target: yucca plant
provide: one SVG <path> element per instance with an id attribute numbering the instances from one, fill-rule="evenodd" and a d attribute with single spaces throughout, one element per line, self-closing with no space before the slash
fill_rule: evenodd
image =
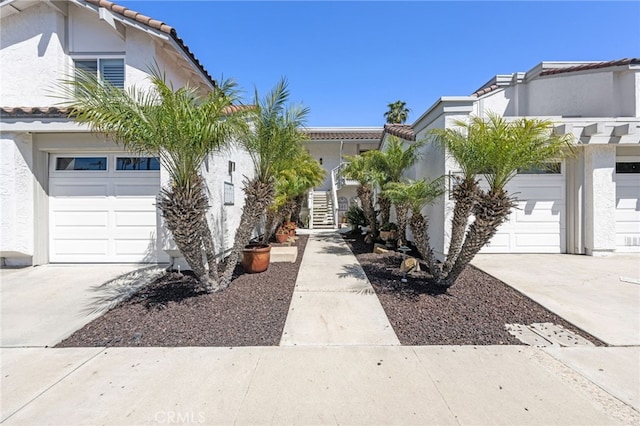
<path id="1" fill-rule="evenodd" d="M 234 140 L 247 132 L 246 109 L 231 108 L 238 99 L 235 84 L 232 80 L 221 81 L 209 94 L 202 95 L 194 88 L 187 86 L 175 90 L 157 68 L 152 69 L 150 79 L 153 86 L 149 89 L 141 89 L 134 86 L 124 90 L 97 79 L 94 75 L 79 70 L 73 78 L 62 81 L 59 87 L 75 121 L 89 125 L 92 131 L 105 134 L 128 151 L 160 157 L 162 163 L 170 177 L 170 184 L 160 191 L 158 207 L 177 246 L 196 276 L 201 286 L 209 292 L 220 290 L 214 243 L 205 215 L 209 207 L 209 202 L 200 170 L 205 157 L 224 149 Z"/>

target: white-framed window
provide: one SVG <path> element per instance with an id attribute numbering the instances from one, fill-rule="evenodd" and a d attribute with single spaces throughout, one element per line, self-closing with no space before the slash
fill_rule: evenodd
<path id="1" fill-rule="evenodd" d="M 128 157 L 120 156 L 116 156 L 115 165 L 115 171 L 133 171 L 137 172 L 152 171 L 160 171 L 160 161 L 159 157 L 133 157 L 135 156 Z"/>
<path id="2" fill-rule="evenodd" d="M 66 156 L 62 155 L 55 158 L 55 171 L 106 171 L 108 165 L 107 156 Z"/>
<path id="3" fill-rule="evenodd" d="M 124 59 L 120 58 L 82 58 L 74 58 L 74 70 L 81 70 L 85 72 L 93 74 L 101 80 L 107 82 L 116 87 L 123 89 L 125 80 L 125 66 Z"/>

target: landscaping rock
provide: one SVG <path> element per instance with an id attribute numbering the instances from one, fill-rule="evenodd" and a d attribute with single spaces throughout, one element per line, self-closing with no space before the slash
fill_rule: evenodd
<path id="1" fill-rule="evenodd" d="M 406 259 L 402 262 L 402 263 L 400 267 L 401 272 L 409 273 L 412 272 L 419 272 L 421 271 L 419 261 L 415 258 L 411 257 Z"/>
<path id="2" fill-rule="evenodd" d="M 376 243 L 374 246 L 374 248 L 373 253 L 378 254 L 382 254 L 387 253 L 390 251 L 384 245 Z"/>

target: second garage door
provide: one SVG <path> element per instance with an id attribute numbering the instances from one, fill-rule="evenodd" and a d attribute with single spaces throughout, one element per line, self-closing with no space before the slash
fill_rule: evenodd
<path id="1" fill-rule="evenodd" d="M 120 154 L 52 155 L 50 166 L 50 262 L 168 262 L 168 256 L 161 250 L 157 234 L 158 213 L 155 205 L 160 186 L 159 159 L 151 157 L 136 157 L 126 153 Z"/>
<path id="2" fill-rule="evenodd" d="M 559 163 L 557 166 L 548 170 L 535 170 L 516 175 L 507 186 L 507 192 L 518 199 L 518 206 L 514 208 L 508 220 L 500 227 L 488 246 L 482 248 L 482 253 L 566 253 L 565 178 Z"/>

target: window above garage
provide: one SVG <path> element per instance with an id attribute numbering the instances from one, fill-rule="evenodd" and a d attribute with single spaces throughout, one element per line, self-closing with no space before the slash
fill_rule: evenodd
<path id="1" fill-rule="evenodd" d="M 57 171 L 107 171 L 107 157 L 57 157 L 55 169 Z"/>
<path id="2" fill-rule="evenodd" d="M 87 59 L 83 58 L 74 60 L 75 69 L 89 73 L 97 77 L 102 81 L 107 82 L 116 87 L 124 89 L 125 71 L 124 59 L 118 58 L 97 58 Z"/>
<path id="3" fill-rule="evenodd" d="M 116 171 L 156 171 L 160 170 L 160 162 L 158 157 L 116 157 Z"/>

